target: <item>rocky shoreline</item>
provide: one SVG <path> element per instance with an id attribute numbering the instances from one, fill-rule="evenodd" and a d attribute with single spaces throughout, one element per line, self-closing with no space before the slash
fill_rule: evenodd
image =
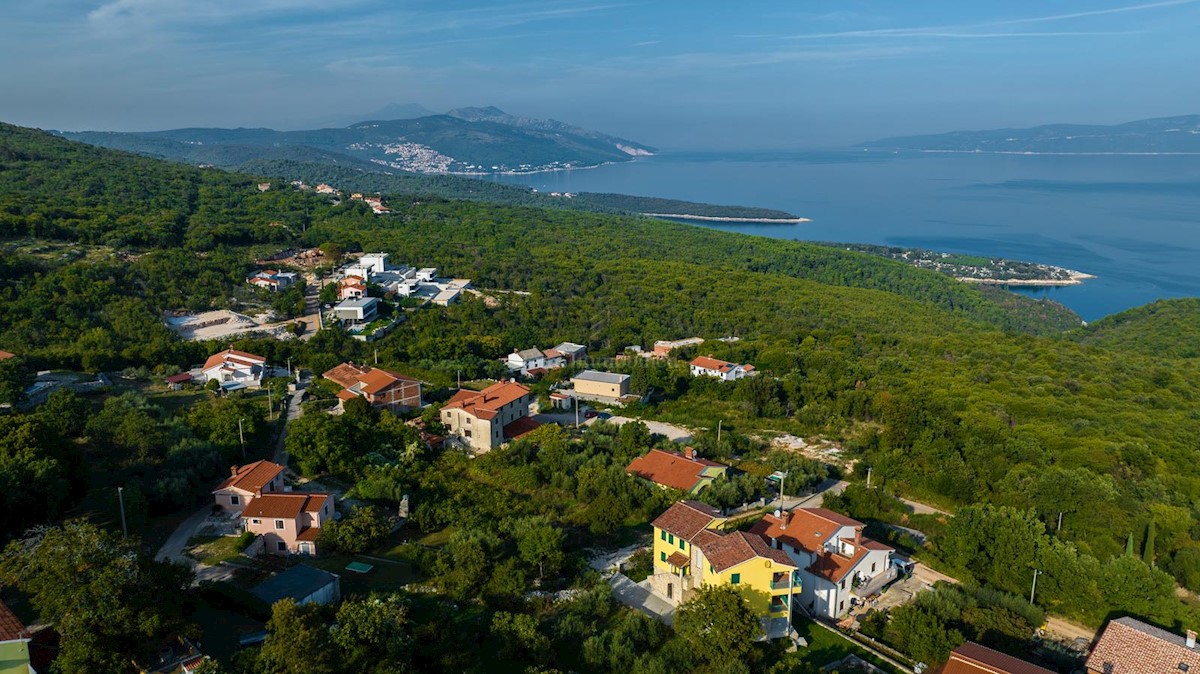
<path id="1" fill-rule="evenodd" d="M 793 218 L 764 218 L 742 217 L 710 216 L 704 216 L 684 214 L 656 213 L 642 213 L 641 215 L 660 218 L 672 218 L 716 222 L 737 222 L 771 224 L 798 224 L 811 222 L 811 219 L 799 217 Z"/>

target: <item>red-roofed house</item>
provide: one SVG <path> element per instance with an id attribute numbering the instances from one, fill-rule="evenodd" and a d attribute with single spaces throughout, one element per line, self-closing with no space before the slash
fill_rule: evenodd
<path id="1" fill-rule="evenodd" d="M 8 359 L 16 357 L 16 354 L 2 350 L 0 350 L 0 361 L 8 360 Z"/>
<path id="2" fill-rule="evenodd" d="M 284 466 L 268 461 L 261 460 L 244 466 L 231 466 L 231 476 L 212 491 L 217 506 L 228 512 L 241 512 L 254 499 L 268 493 L 280 492 L 284 491 Z"/>
<path id="3" fill-rule="evenodd" d="M 1196 633 L 1190 630 L 1183 636 L 1148 624 L 1131 617 L 1122 617 L 1109 622 L 1096 642 L 1085 664 L 1088 674 L 1178 674 L 1190 672 L 1200 672 L 1200 650 L 1197 646 Z"/>
<path id="4" fill-rule="evenodd" d="M 727 381 L 731 381 L 755 374 L 756 370 L 753 365 L 732 363 L 716 359 L 710 355 L 695 358 L 690 363 L 692 376 L 711 376 Z"/>
<path id="5" fill-rule="evenodd" d="M 898 574 L 891 562 L 892 548 L 861 535 L 864 524 L 824 508 L 808 508 L 766 516 L 749 530 L 760 536 L 773 548 L 786 553 L 800 568 L 803 581 L 803 593 L 799 601 L 813 613 L 835 619 L 841 617 L 857 599 L 864 599 L 876 593 Z"/>
<path id="6" fill-rule="evenodd" d="M 34 674 L 35 671 L 30 664 L 29 644 L 32 638 L 30 633 L 21 622 L 4 603 L 0 601 L 0 671 L 4 674 Z"/>
<path id="7" fill-rule="evenodd" d="M 948 661 L 943 667 L 940 674 L 1055 674 L 1050 670 L 973 642 L 967 642 L 952 650 Z"/>
<path id="8" fill-rule="evenodd" d="M 356 299 L 361 299 L 367 295 L 367 287 L 364 279 L 359 276 L 346 276 L 339 283 L 338 300 Z"/>
<path id="9" fill-rule="evenodd" d="M 209 357 L 202 368 L 202 372 L 206 382 L 215 380 L 224 388 L 239 388 L 243 386 L 261 387 L 262 379 L 266 376 L 267 370 L 266 361 L 263 357 L 232 349 L 228 349 Z"/>
<path id="10" fill-rule="evenodd" d="M 264 540 L 263 550 L 270 554 L 295 554 L 312 555 L 317 554 L 316 539 L 321 526 L 334 515 L 334 503 L 332 494 L 311 492 L 266 493 L 252 500 L 241 514 L 245 529 L 261 536 Z"/>
<path id="11" fill-rule="evenodd" d="M 758 535 L 739 531 L 724 533 L 716 530 L 727 522 L 715 509 L 697 501 L 681 501 L 673 505 L 652 523 L 654 530 L 654 573 L 648 581 L 654 593 L 674 605 L 687 601 L 698 587 L 727 585 L 742 592 L 763 623 L 764 631 L 772 635 L 780 634 L 790 623 L 792 599 L 801 595 L 802 583 L 796 565 L 787 554 L 770 546 Z"/>
<path id="12" fill-rule="evenodd" d="M 298 274 L 291 272 L 282 272 L 277 270 L 269 269 L 257 272 L 253 275 L 247 278 L 247 282 L 254 286 L 268 290 L 272 292 L 280 292 L 290 287 L 298 282 L 299 278 Z"/>
<path id="13" fill-rule="evenodd" d="M 505 429 L 519 419 L 528 416 L 531 397 L 529 388 L 514 382 L 499 382 L 480 391 L 460 390 L 441 408 L 441 420 L 452 435 L 458 438 L 460 442 L 479 452 L 485 452 L 501 445 L 506 440 Z"/>
<path id="14" fill-rule="evenodd" d="M 687 447 L 682 454 L 656 449 L 650 450 L 646 455 L 633 459 L 627 467 L 625 472 L 654 483 L 663 488 L 671 488 L 689 492 L 694 495 L 711 484 L 713 480 L 726 476 L 728 467 L 723 464 L 698 457 L 693 448 Z"/>
<path id="15" fill-rule="evenodd" d="M 344 363 L 326 372 L 322 376 L 344 387 L 337 395 L 343 401 L 364 396 L 374 407 L 383 407 L 393 411 L 412 409 L 422 405 L 422 385 L 419 380 L 396 373 L 378 368 L 356 365 L 352 363 Z"/>

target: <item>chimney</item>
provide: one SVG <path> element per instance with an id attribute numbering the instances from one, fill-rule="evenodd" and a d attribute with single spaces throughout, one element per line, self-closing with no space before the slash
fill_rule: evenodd
<path id="1" fill-rule="evenodd" d="M 690 460 L 695 460 L 695 449 L 692 447 L 685 447 L 684 452 L 684 457 Z"/>
<path id="2" fill-rule="evenodd" d="M 856 548 L 860 546 L 861 542 L 862 532 L 862 527 L 856 527 L 855 530 L 854 543 Z"/>
<path id="3" fill-rule="evenodd" d="M 238 465 L 234 465 L 230 467 L 231 472 L 231 476 L 236 476 L 238 471 Z"/>
<path id="4" fill-rule="evenodd" d="M 1192 630 L 1187 630 L 1186 635 L 1186 639 L 1185 643 L 1187 648 L 1192 649 L 1196 648 L 1196 632 Z"/>

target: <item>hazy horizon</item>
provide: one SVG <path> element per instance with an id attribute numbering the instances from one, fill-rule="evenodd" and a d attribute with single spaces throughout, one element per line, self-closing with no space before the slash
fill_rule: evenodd
<path id="1" fill-rule="evenodd" d="M 669 149 L 740 149 L 839 146 L 887 136 L 1060 123 L 1111 123 L 1200 112 L 1200 87 L 1185 66 L 1199 57 L 1200 0 L 1168 0 L 1155 2 L 953 3 L 942 0 L 899 8 L 877 1 L 823 2 L 751 12 L 721 3 L 632 5 L 585 2 L 462 3 L 452 10 L 439 3 L 354 0 L 331 6 L 311 0 L 107 0 L 52 0 L 10 8 L 0 30 L 0 57 L 13 66 L 0 73 L 0 121 L 49 129 L 130 131 L 193 127 L 311 128 L 322 121 L 366 115 L 389 104 L 420 104 L 439 112 L 457 107 L 494 105 L 514 115 L 556 119 Z"/>

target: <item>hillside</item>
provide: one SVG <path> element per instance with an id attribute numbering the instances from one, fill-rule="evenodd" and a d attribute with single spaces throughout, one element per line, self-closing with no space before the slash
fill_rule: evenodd
<path id="1" fill-rule="evenodd" d="M 1173 358 L 1200 358 L 1200 298 L 1184 298 L 1159 301 L 1109 316 L 1073 333 L 1072 337 L 1082 343 L 1111 349 L 1141 353 L 1146 355 Z"/>
<path id="2" fill-rule="evenodd" d="M 1113 125 L 1052 124 L 1029 128 L 1010 128 L 989 130 L 959 131 L 947 133 L 887 138 L 864 143 L 859 146 L 869 149 L 962 152 L 1045 153 L 1200 153 L 1200 114 L 1148 119 Z"/>
<path id="3" fill-rule="evenodd" d="M 432 174 L 484 174 L 539 171 L 584 167 L 630 160 L 635 154 L 650 154 L 647 146 L 552 121 L 544 122 L 511 117 L 491 107 L 474 116 L 433 115 L 414 119 L 370 120 L 345 127 L 295 131 L 238 128 L 234 129 L 195 128 L 133 133 L 99 132 L 70 132 L 63 135 L 74 140 L 186 162 L 231 167 L 253 160 L 290 160 L 369 165 L 395 170 Z"/>

